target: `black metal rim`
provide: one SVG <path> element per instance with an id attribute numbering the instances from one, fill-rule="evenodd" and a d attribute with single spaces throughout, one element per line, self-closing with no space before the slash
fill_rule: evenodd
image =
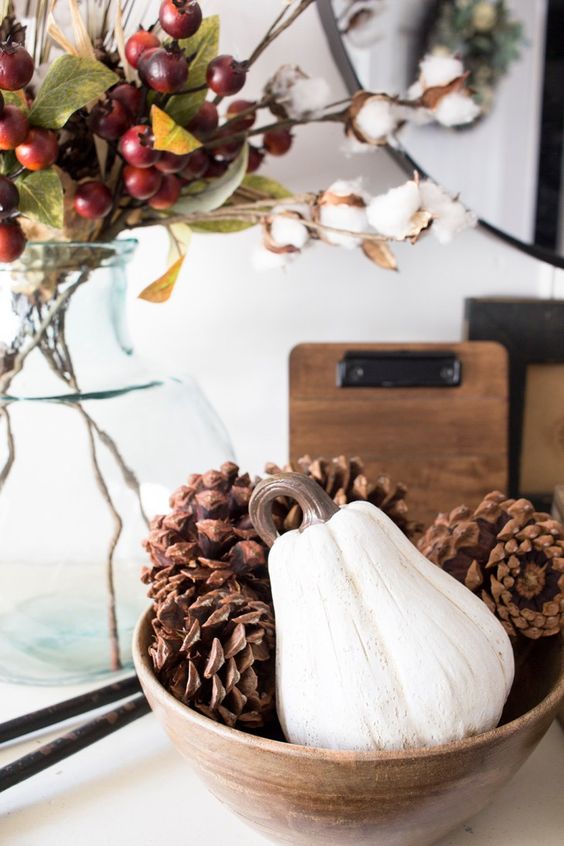
<path id="1" fill-rule="evenodd" d="M 362 87 L 343 42 L 333 10 L 331 0 L 317 0 L 317 9 L 328 43 L 333 58 L 341 73 L 344 82 L 350 94 L 354 93 Z M 481 228 L 502 240 L 509 245 L 534 258 L 559 268 L 564 268 L 564 257 L 559 256 L 545 248 L 523 242 L 479 217 L 478 222 Z M 407 152 L 387 147 L 385 152 L 407 173 L 411 175 L 415 169 L 425 178 L 430 177 Z"/>

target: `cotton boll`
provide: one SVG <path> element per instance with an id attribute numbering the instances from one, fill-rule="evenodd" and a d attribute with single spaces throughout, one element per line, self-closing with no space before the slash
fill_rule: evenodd
<path id="1" fill-rule="evenodd" d="M 450 243 L 454 235 L 468 228 L 475 226 L 478 220 L 474 213 L 466 209 L 462 203 L 450 197 L 441 187 L 429 180 L 425 180 L 420 186 L 421 203 L 423 208 L 431 213 L 433 217 L 432 232 L 440 244 Z"/>
<path id="2" fill-rule="evenodd" d="M 317 210 L 317 220 L 324 226 L 356 232 L 363 233 L 368 230 L 368 221 L 366 209 L 366 195 L 361 186 L 360 180 L 349 181 L 343 180 L 336 180 L 319 199 Z M 360 244 L 361 239 L 348 234 L 323 231 L 319 235 L 328 243 L 348 249 L 353 249 Z"/>
<path id="3" fill-rule="evenodd" d="M 393 106 L 393 102 L 386 97 L 376 95 L 366 99 L 354 118 L 353 125 L 357 133 L 370 144 L 384 143 L 387 137 L 397 129 L 398 121 Z"/>
<path id="4" fill-rule="evenodd" d="M 446 95 L 440 99 L 433 112 L 435 118 L 438 123 L 448 127 L 460 126 L 473 122 L 480 114 L 480 108 L 469 95 L 461 92 L 453 92 Z"/>
<path id="5" fill-rule="evenodd" d="M 429 54 L 424 57 L 420 64 L 421 80 L 423 88 L 425 89 L 447 85 L 457 78 L 463 75 L 464 71 L 463 63 L 450 54 L 445 55 L 437 54 Z"/>
<path id="6" fill-rule="evenodd" d="M 351 134 L 346 136 L 341 148 L 343 155 L 348 158 L 355 155 L 371 153 L 380 149 L 379 145 L 372 145 L 358 140 L 354 134 Z"/>
<path id="7" fill-rule="evenodd" d="M 290 246 L 300 251 L 307 243 L 309 239 L 309 233 L 307 227 L 296 217 L 273 216 L 270 225 L 270 236 L 275 245 L 282 247 Z"/>
<path id="8" fill-rule="evenodd" d="M 411 180 L 401 186 L 391 189 L 385 194 L 373 198 L 368 205 L 368 221 L 375 230 L 384 236 L 400 240 L 407 237 L 412 227 L 412 219 L 414 215 L 421 207 L 421 198 L 419 188 L 415 181 Z"/>
<path id="9" fill-rule="evenodd" d="M 306 117 L 318 114 L 326 107 L 329 102 L 331 94 L 331 90 L 329 85 L 326 80 L 320 77 L 311 77 L 313 78 L 298 79 L 292 87 L 287 100 L 285 104 L 287 113 L 290 118 L 300 120 Z"/>
<path id="10" fill-rule="evenodd" d="M 278 70 L 265 87 L 265 94 L 271 96 L 288 117 L 299 120 L 316 115 L 324 109 L 330 100 L 331 90 L 326 80 L 320 77 L 308 77 L 299 67 L 291 65 L 283 65 Z"/>

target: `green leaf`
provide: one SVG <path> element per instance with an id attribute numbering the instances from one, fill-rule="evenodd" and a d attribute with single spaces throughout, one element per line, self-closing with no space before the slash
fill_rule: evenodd
<path id="1" fill-rule="evenodd" d="M 56 129 L 63 127 L 73 113 L 99 97 L 110 87 L 119 81 L 119 77 L 102 64 L 95 60 L 67 55 L 63 55 L 52 63 L 30 111 L 29 118 L 31 125 Z"/>
<path id="2" fill-rule="evenodd" d="M 27 113 L 28 109 L 28 102 L 24 91 L 22 89 L 13 91 L 2 90 L 1 92 L 5 104 L 16 106 Z"/>
<path id="3" fill-rule="evenodd" d="M 190 88 L 197 88 L 206 84 L 206 73 L 209 62 L 218 55 L 219 47 L 219 41 L 220 19 L 218 15 L 214 15 L 205 18 L 194 36 L 188 39 L 184 39 L 179 42 L 180 46 L 188 56 L 195 55 L 190 65 L 188 84 Z M 166 111 L 178 124 L 186 125 L 196 113 L 206 98 L 207 88 L 204 88 L 200 91 L 171 97 L 166 107 Z"/>
<path id="4" fill-rule="evenodd" d="M 190 226 L 194 232 L 203 233 L 224 233 L 226 234 L 239 232 L 255 226 L 257 224 L 242 220 L 225 219 L 223 220 L 216 219 L 210 220 L 203 219 L 199 221 L 191 221 Z"/>
<path id="5" fill-rule="evenodd" d="M 205 191 L 193 196 L 186 195 L 181 197 L 177 203 L 173 206 L 170 212 L 176 215 L 180 214 L 205 213 L 218 209 L 229 199 L 241 183 L 245 175 L 248 161 L 248 148 L 246 145 L 239 155 L 231 164 L 223 176 L 213 180 Z"/>
<path id="6" fill-rule="evenodd" d="M 151 109 L 151 119 L 154 138 L 154 148 L 157 150 L 170 152 L 177 155 L 182 155 L 190 153 L 202 146 L 201 142 L 197 138 L 177 124 L 171 117 L 154 104 Z"/>
<path id="7" fill-rule="evenodd" d="M 252 189 L 259 192 L 272 199 L 282 199 L 292 196 L 292 192 L 275 180 L 258 174 L 247 174 L 242 182 L 242 186 Z"/>
<path id="8" fill-rule="evenodd" d="M 20 167 L 20 165 L 13 151 L 2 151 L 0 154 L 0 173 L 4 175 L 10 174 L 13 171 Z"/>
<path id="9" fill-rule="evenodd" d="M 61 229 L 64 224 L 63 188 L 59 176 L 53 168 L 32 172 L 15 180 L 20 196 L 19 209 L 23 215 L 35 221 L 56 229 Z"/>
<path id="10" fill-rule="evenodd" d="M 158 279 L 146 288 L 139 294 L 139 298 L 154 303 L 163 303 L 169 299 L 176 283 L 186 256 L 183 255 L 175 261 L 173 265 Z"/>

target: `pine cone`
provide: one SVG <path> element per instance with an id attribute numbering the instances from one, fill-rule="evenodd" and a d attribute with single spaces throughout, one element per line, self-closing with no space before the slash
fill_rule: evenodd
<path id="1" fill-rule="evenodd" d="M 153 620 L 154 640 L 149 650 L 159 680 L 176 698 L 214 720 L 233 726 L 256 728 L 262 726 L 274 712 L 274 620 L 272 607 L 261 600 L 251 588 L 231 578 L 223 587 L 201 593 L 201 585 L 194 584 L 180 595 L 170 594 L 165 601 L 155 605 L 156 615 Z"/>
<path id="2" fill-rule="evenodd" d="M 172 494 L 170 501 L 172 511 L 169 515 L 156 517 L 151 523 L 149 536 L 144 545 L 151 558 L 152 567 L 145 570 L 142 579 L 151 586 L 148 596 L 162 603 L 170 590 L 178 594 L 188 589 L 193 582 L 203 583 L 207 589 L 221 587 L 230 577 L 243 575 L 259 589 L 268 592 L 266 567 L 267 549 L 253 528 L 248 513 L 248 504 L 254 485 L 247 474 L 240 476 L 238 466 L 228 461 L 219 471 L 214 470 L 190 476 L 187 483 Z"/>
<path id="3" fill-rule="evenodd" d="M 473 513 L 463 506 L 447 514 L 440 514 L 418 543 L 420 551 L 433 562 L 444 569 L 481 597 L 502 622 L 508 634 L 514 637 L 519 633 L 532 639 L 558 634 L 564 624 L 564 528 L 547 514 L 535 511 L 532 503 L 525 499 L 507 499 L 498 491 L 487 496 Z"/>
<path id="4" fill-rule="evenodd" d="M 194 707 L 211 718 L 231 726 L 259 728 L 272 716 L 274 708 L 274 618 L 267 569 L 267 548 L 253 528 L 248 513 L 248 504 L 254 485 L 248 475 L 239 476 L 238 466 L 226 462 L 220 470 L 191 476 L 170 498 L 171 514 L 154 518 L 145 546 L 151 557 L 151 566 L 145 569 L 141 579 L 150 586 L 148 594 L 154 601 L 154 638 L 150 651 L 157 674 L 163 685 L 179 700 Z"/>
<path id="5" fill-rule="evenodd" d="M 419 525 L 408 520 L 408 508 L 405 500 L 407 489 L 405 485 L 393 482 L 387 475 L 379 475 L 373 483 L 366 478 L 362 461 L 358 458 L 337 457 L 328 460 L 322 457 L 314 459 L 307 455 L 298 460 L 295 465 L 289 464 L 282 468 L 273 463 L 268 463 L 265 469 L 268 474 L 275 474 L 281 472 L 300 472 L 315 479 L 339 506 L 354 501 L 368 501 L 383 510 L 410 539 L 422 529 Z M 273 511 L 274 520 L 280 532 L 298 528 L 302 519 L 301 509 L 295 502 L 282 498 L 276 501 Z"/>

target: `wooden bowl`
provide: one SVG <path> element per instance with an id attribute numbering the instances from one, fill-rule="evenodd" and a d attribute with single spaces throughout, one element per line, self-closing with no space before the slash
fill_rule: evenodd
<path id="1" fill-rule="evenodd" d="M 499 728 L 464 740 L 434 748 L 400 752 L 356 753 L 304 747 L 252 735 L 218 724 L 174 699 L 156 679 L 147 650 L 151 638 L 150 611 L 140 619 L 134 637 L 134 659 L 142 687 L 158 720 L 162 723 L 176 748 L 186 757 L 199 773 L 213 794 L 246 822 L 275 843 L 388 846 L 427 846 L 482 809 L 525 761 L 546 732 L 564 697 L 564 674 L 561 642 L 557 637 L 533 644 L 516 680 Z"/>

